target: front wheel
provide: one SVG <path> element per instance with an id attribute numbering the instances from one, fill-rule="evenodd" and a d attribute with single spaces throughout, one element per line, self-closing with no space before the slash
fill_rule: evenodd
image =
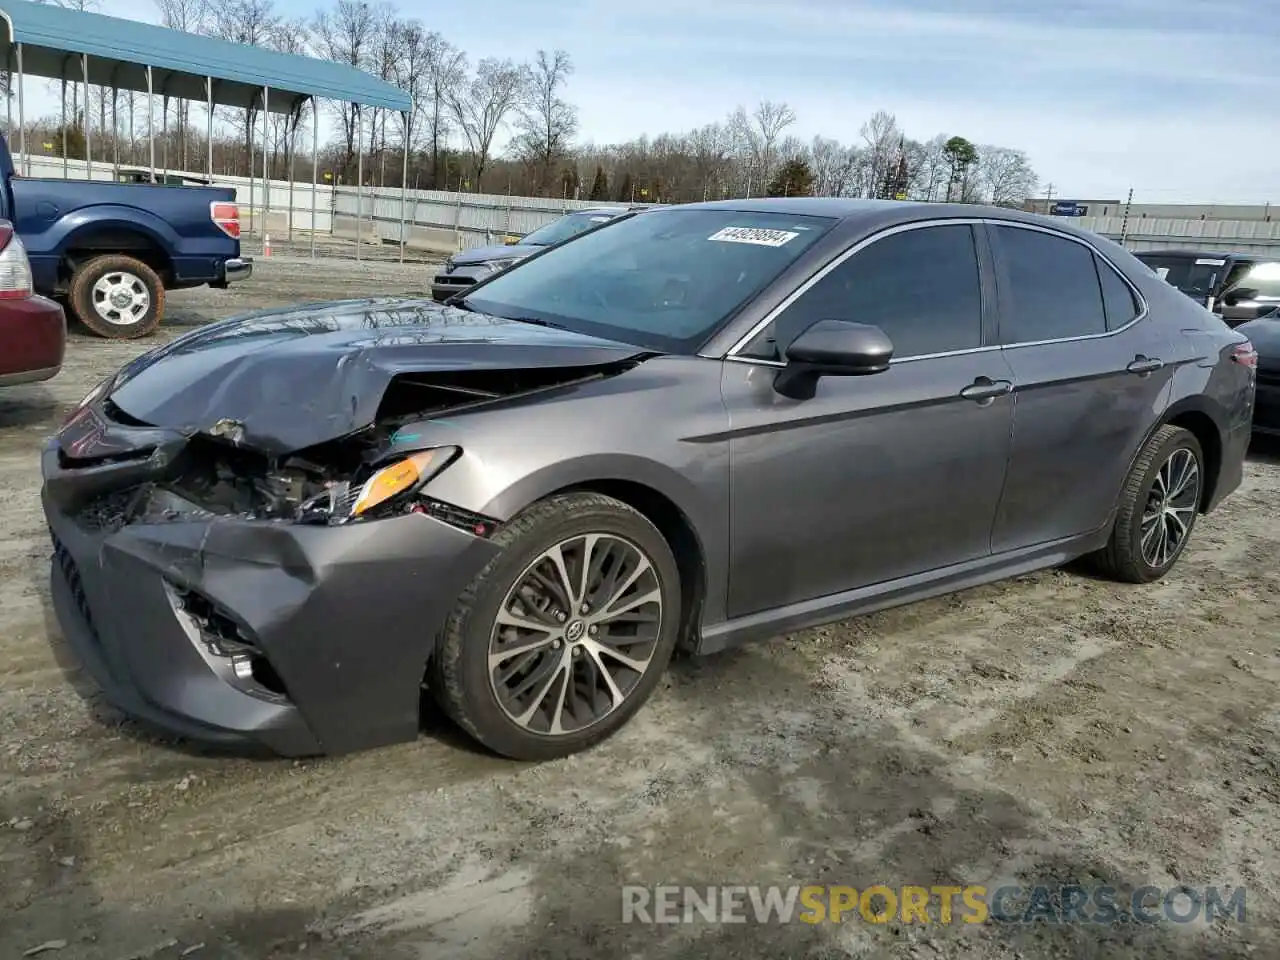
<path id="1" fill-rule="evenodd" d="M 589 748 L 622 727 L 652 693 L 675 648 L 681 617 L 681 590 L 677 565 L 665 538 L 645 517 L 619 500 L 593 493 L 556 495 L 535 504 L 503 528 L 496 539 L 503 548 L 462 596 L 449 619 L 429 676 L 435 699 L 460 726 L 494 752 L 519 760 L 549 760 Z"/>
<path id="2" fill-rule="evenodd" d="M 1173 425 L 1163 425 L 1147 442 L 1132 467 L 1123 490 L 1115 524 L 1108 545 L 1095 556 L 1101 571 L 1116 580 L 1133 583 L 1147 583 L 1161 578 L 1172 568 L 1186 547 L 1197 518 L 1203 497 L 1205 474 L 1204 456 L 1200 443 L 1190 431 Z"/>
<path id="3" fill-rule="evenodd" d="M 78 319 L 95 334 L 110 339 L 131 339 L 151 334 L 159 324 L 163 314 L 165 294 L 162 280 L 148 265 L 132 257 L 121 255 L 102 255 L 81 263 L 73 275 L 68 298 Z"/>

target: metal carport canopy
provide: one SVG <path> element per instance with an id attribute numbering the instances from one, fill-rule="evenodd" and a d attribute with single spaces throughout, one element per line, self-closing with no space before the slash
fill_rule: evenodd
<path id="1" fill-rule="evenodd" d="M 272 112 L 289 113 L 307 98 L 320 98 L 401 112 L 411 110 L 411 97 L 400 89 L 353 66 L 221 40 L 131 20 L 24 0 L 0 0 L 0 15 L 7 27 L 6 68 L 16 72 L 15 44 L 22 44 L 22 72 L 29 76 L 81 81 L 81 54 L 88 57 L 89 84 L 147 93 L 147 66 L 152 68 L 155 94 L 204 102 L 208 95 L 206 77 L 212 80 L 212 98 L 217 105 L 260 109 L 264 88 L 270 88 L 269 108 Z"/>

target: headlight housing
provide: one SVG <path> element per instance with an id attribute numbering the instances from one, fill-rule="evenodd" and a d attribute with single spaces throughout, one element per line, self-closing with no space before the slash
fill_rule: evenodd
<path id="1" fill-rule="evenodd" d="M 342 481 L 331 484 L 324 493 L 304 503 L 298 508 L 297 519 L 301 522 L 335 525 L 390 516 L 409 508 L 415 494 L 431 479 L 452 462 L 460 451 L 458 447 L 446 446 L 417 451 L 400 457 L 379 467 L 363 482 Z"/>
<path id="2" fill-rule="evenodd" d="M 503 270 L 517 262 L 517 258 L 506 258 L 488 261 L 486 262 L 489 269 L 495 272 Z"/>

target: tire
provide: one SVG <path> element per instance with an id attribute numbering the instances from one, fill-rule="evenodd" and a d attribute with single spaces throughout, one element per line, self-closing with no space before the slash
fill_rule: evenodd
<path id="1" fill-rule="evenodd" d="M 676 646 L 681 622 L 681 587 L 678 568 L 670 547 L 657 528 L 636 510 L 610 497 L 592 493 L 556 494 L 531 506 L 505 526 L 493 539 L 502 549 L 461 596 L 447 622 L 428 673 L 428 683 L 437 702 L 460 727 L 492 751 L 515 760 L 542 761 L 570 755 L 597 744 L 621 728 L 652 694 Z M 657 627 L 636 624 L 634 637 L 626 637 L 631 625 L 620 619 L 641 596 L 657 596 Z M 523 621 L 539 620 L 536 631 L 507 626 L 499 636 L 498 614 L 515 604 Z M 610 600 L 602 599 L 609 585 L 599 580 L 607 558 L 621 561 L 604 576 L 615 576 L 617 585 L 625 586 L 638 567 L 634 583 Z M 515 674 L 510 681 L 490 675 L 490 652 L 497 645 L 498 666 Z M 563 609 L 585 598 L 603 609 L 573 612 Z M 575 599 L 564 598 L 564 579 L 556 576 L 557 569 L 567 570 Z M 588 589 L 581 590 L 582 554 L 590 556 Z M 564 699 L 566 674 L 577 681 L 567 710 Z M 629 612 L 651 617 L 655 611 L 652 599 Z M 528 643 L 539 648 L 523 657 L 509 651 Z M 622 655 L 643 670 L 629 669 L 613 656 Z M 563 565 L 559 568 L 546 555 L 557 548 Z M 595 691 L 595 704 L 585 703 L 582 689 Z M 541 589 L 551 577 L 556 588 Z M 557 592 L 566 602 L 551 599 Z"/>
<path id="2" fill-rule="evenodd" d="M 1107 546 L 1093 556 L 1102 574 L 1121 582 L 1148 583 L 1160 579 L 1172 569 L 1190 540 L 1203 498 L 1205 471 L 1204 455 L 1200 443 L 1189 430 L 1165 424 L 1157 430 L 1140 452 L 1125 482 L 1115 523 Z M 1175 517 L 1163 512 L 1152 522 L 1144 523 L 1144 516 L 1151 517 L 1162 485 L 1178 484 L 1188 457 L 1195 468 L 1194 476 L 1187 479 L 1188 485 L 1166 501 Z M 1170 552 L 1153 552 L 1152 547 L 1160 538 L 1159 526 L 1164 526 L 1166 534 L 1178 530 L 1178 519 L 1186 526 Z M 1144 531 L 1150 533 L 1144 550 Z"/>
<path id="3" fill-rule="evenodd" d="M 148 335 L 156 329 L 163 316 L 165 292 L 162 280 L 148 265 L 132 257 L 121 255 L 103 255 L 82 263 L 73 274 L 68 297 L 77 318 L 94 333 L 107 339 L 132 339 Z M 121 299 L 113 302 L 110 298 L 117 291 Z"/>

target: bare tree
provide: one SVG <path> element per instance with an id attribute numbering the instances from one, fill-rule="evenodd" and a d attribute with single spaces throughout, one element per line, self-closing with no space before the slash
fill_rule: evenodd
<path id="1" fill-rule="evenodd" d="M 258 47 L 271 47 L 279 32 L 281 19 L 274 6 L 273 0 L 223 0 L 210 8 L 203 30 L 206 34 L 233 42 Z M 253 155 L 252 143 L 255 125 L 260 108 L 252 105 L 245 110 L 233 109 L 230 118 L 240 129 L 246 160 Z"/>
<path id="2" fill-rule="evenodd" d="M 787 103 L 765 100 L 758 104 L 752 116 L 758 152 L 758 160 L 761 178 L 768 180 L 773 176 L 778 160 L 777 146 L 781 133 L 796 122 L 796 113 Z"/>
<path id="3" fill-rule="evenodd" d="M 431 160 L 430 187 L 438 190 L 442 181 L 441 160 L 451 127 L 450 103 L 465 80 L 466 62 L 465 55 L 436 32 L 429 32 L 423 38 L 427 74 L 426 81 L 427 88 L 424 106 L 426 118 L 426 131 L 430 144 Z"/>
<path id="4" fill-rule="evenodd" d="M 1034 194 L 1038 180 L 1025 153 L 1019 150 L 991 145 L 979 145 L 977 149 L 976 178 L 990 203 L 1002 206 L 1021 206 L 1029 196 Z"/>
<path id="5" fill-rule="evenodd" d="M 378 13 L 370 4 L 361 0 L 337 0 L 332 11 L 318 13 L 313 27 L 318 51 L 325 59 L 363 69 L 368 67 L 373 56 L 378 22 Z M 344 177 L 350 177 L 353 172 L 357 147 L 363 150 L 363 143 L 357 144 L 357 131 L 361 127 L 359 106 L 342 101 L 336 107 L 342 129 L 344 149 L 340 166 Z"/>
<path id="6" fill-rule="evenodd" d="M 561 49 L 552 53 L 539 49 L 533 64 L 524 68 L 522 81 L 527 99 L 521 107 L 517 123 L 520 133 L 514 145 L 516 153 L 537 170 L 540 192 L 546 192 L 551 184 L 554 168 L 566 155 L 568 146 L 578 127 L 577 108 L 562 97 L 561 92 L 574 70 L 569 54 Z"/>
<path id="7" fill-rule="evenodd" d="M 476 192 L 481 189 L 483 174 L 487 165 L 494 136 L 512 110 L 518 106 L 524 94 L 524 73 L 513 61 L 487 58 L 478 62 L 475 74 L 468 83 L 450 94 L 449 104 L 468 145 L 473 158 Z"/>
<path id="8" fill-rule="evenodd" d="M 899 150 L 902 134 L 893 115 L 880 109 L 861 128 L 860 133 L 865 145 L 865 181 L 863 185 L 863 195 L 870 197 L 881 196 L 884 192 L 884 185 L 888 182 L 899 157 Z"/>
<path id="9" fill-rule="evenodd" d="M 198 33 L 202 31 L 207 21 L 209 13 L 209 0 L 154 0 L 159 11 L 162 25 L 171 29 L 192 33 Z M 189 123 L 189 111 L 190 105 L 188 101 L 181 99 L 176 103 L 176 119 L 178 132 L 180 163 L 181 169 L 187 170 L 187 134 Z"/>

